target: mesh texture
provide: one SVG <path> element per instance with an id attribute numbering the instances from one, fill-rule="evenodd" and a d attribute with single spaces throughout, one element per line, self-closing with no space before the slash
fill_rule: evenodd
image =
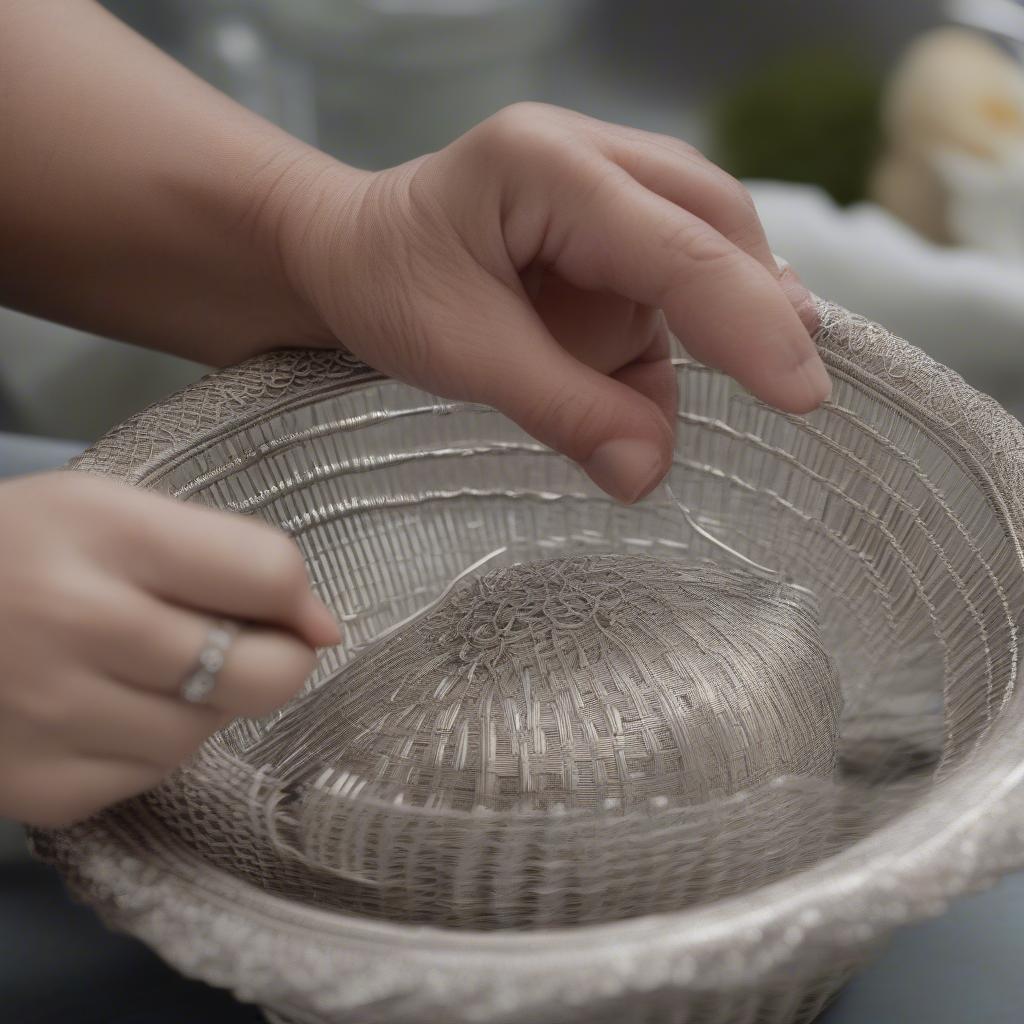
<path id="1" fill-rule="evenodd" d="M 245 755 L 251 770 L 238 788 L 210 785 L 220 772 L 201 758 L 149 798 L 170 826 L 208 810 L 187 835 L 198 854 L 260 884 L 345 910 L 454 927 L 548 927 L 632 916 L 707 901 L 803 866 L 827 850 L 833 823 L 821 814 L 817 792 L 786 776 L 833 777 L 842 697 L 822 643 L 813 604 L 797 589 L 750 574 L 633 555 L 600 555 L 513 565 L 463 583 L 435 607 L 364 653 L 297 704 Z M 263 850 L 258 861 L 239 851 Z"/>
<path id="2" fill-rule="evenodd" d="M 347 645 L 324 653 L 304 695 L 273 717 L 230 724 L 164 787 L 71 830 L 35 834 L 36 848 L 113 921 L 149 941 L 182 970 L 223 985 L 293 1021 L 411 1024 L 425 1020 L 718 1024 L 808 1021 L 867 950 L 892 927 L 939 911 L 946 901 L 1024 863 L 1024 719 L 1016 692 L 1018 610 L 1024 606 L 1024 433 L 1019 423 L 948 370 L 877 326 L 826 304 L 818 344 L 835 384 L 831 402 L 806 418 L 765 409 L 716 372 L 678 359 L 680 441 L 666 492 L 628 510 L 612 504 L 569 464 L 487 409 L 436 400 L 375 374 L 343 355 L 279 353 L 216 375 L 128 423 L 87 453 L 77 466 L 192 501 L 259 517 L 291 533 L 303 550 L 316 588 L 346 625 Z M 309 709 L 367 696 L 365 727 L 386 695 L 374 666 L 391 666 L 399 694 L 426 628 L 469 599 L 468 630 L 508 625 L 478 589 L 487 579 L 514 594 L 516 575 L 608 556 L 620 564 L 657 561 L 631 611 L 656 617 L 659 578 L 745 579 L 744 599 L 774 586 L 777 596 L 745 616 L 714 590 L 736 623 L 728 666 L 741 665 L 747 687 L 730 690 L 723 663 L 714 667 L 719 691 L 829 707 L 822 719 L 785 709 L 800 743 L 780 743 L 766 699 L 737 713 L 753 732 L 733 761 L 728 705 L 716 703 L 719 768 L 671 774 L 673 742 L 629 741 L 662 765 L 634 782 L 612 750 L 559 747 L 557 772 L 541 762 L 525 706 L 490 703 L 495 742 L 465 779 L 444 761 L 461 749 L 458 714 L 442 723 L 442 676 L 430 675 L 431 726 L 404 752 L 415 723 L 397 714 L 383 735 L 333 729 Z M 548 877 L 531 895 L 499 885 L 542 848 Z M 617 709 L 624 727 L 642 702 L 574 707 L 581 737 Z M 636 677 L 659 676 L 669 655 L 629 639 Z M 570 658 L 557 672 L 582 694 L 596 677 Z M 685 723 L 688 744 L 703 742 L 696 720 L 661 707 L 658 721 Z M 502 552 L 452 591 L 450 581 L 495 551 Z M 576 650 L 549 630 L 540 651 Z M 600 765 L 606 774 L 574 777 L 568 765 Z M 786 653 L 788 688 L 769 683 Z M 618 653 L 596 663 L 627 676 Z M 450 736 L 438 766 L 435 731 Z M 692 621 L 674 605 L 667 622 Z M 472 863 L 451 859 L 452 842 Z"/>

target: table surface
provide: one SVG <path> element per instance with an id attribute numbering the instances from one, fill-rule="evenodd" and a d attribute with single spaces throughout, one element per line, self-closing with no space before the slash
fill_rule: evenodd
<path id="1" fill-rule="evenodd" d="M 832 1008 L 819 1019 L 819 1024 L 989 1024 L 1020 1024 L 1024 1017 L 1024 874 L 1007 878 L 993 890 L 954 904 L 946 915 L 896 933 L 883 953 L 848 985 Z"/>

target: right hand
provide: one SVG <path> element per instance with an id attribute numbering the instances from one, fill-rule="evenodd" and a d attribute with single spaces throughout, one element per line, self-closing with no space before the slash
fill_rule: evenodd
<path id="1" fill-rule="evenodd" d="M 495 407 L 542 443 L 573 459 L 611 496 L 628 504 L 649 494 L 671 468 L 678 414 L 670 328 L 693 358 L 729 374 L 763 401 L 789 412 L 806 413 L 825 401 L 832 385 L 812 337 L 819 324 L 815 301 L 792 271 L 778 267 L 747 189 L 680 140 L 617 126 L 543 104 L 518 104 L 500 111 L 440 151 L 383 172 L 355 172 L 325 157 L 295 160 L 291 176 L 258 201 L 254 216 L 277 243 L 279 259 L 312 318 L 372 367 L 436 395 Z"/>
<path id="2" fill-rule="evenodd" d="M 311 590 L 302 558 L 294 542 L 266 525 L 76 473 L 52 473 L 0 483 L 0 815 L 41 827 L 65 826 L 155 785 L 233 717 L 267 714 L 298 692 L 315 664 L 315 649 L 341 641 L 334 618 Z M 191 705 L 180 697 L 180 685 L 192 670 L 213 621 L 228 618 L 250 623 L 238 635 L 207 704 Z"/>

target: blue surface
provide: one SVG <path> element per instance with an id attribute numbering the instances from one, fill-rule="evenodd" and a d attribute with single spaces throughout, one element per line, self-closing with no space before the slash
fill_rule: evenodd
<path id="1" fill-rule="evenodd" d="M 84 446 L 73 442 L 54 440 L 0 432 L 0 478 L 60 467 L 69 459 L 80 452 Z"/>
<path id="2" fill-rule="evenodd" d="M 897 933 L 879 959 L 850 983 L 834 1006 L 819 1019 L 819 1024 L 1020 1024 L 1024 1019 L 1024 876 L 1018 875 L 1006 879 L 992 891 L 958 902 L 943 916 Z"/>

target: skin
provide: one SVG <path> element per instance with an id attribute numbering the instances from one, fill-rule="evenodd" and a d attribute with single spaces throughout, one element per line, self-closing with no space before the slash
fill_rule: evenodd
<path id="1" fill-rule="evenodd" d="M 221 366 L 282 345 L 346 346 L 378 369 L 443 396 L 492 404 L 541 441 L 574 459 L 614 498 L 631 503 L 653 490 L 670 465 L 675 429 L 675 379 L 668 360 L 670 330 L 697 359 L 731 374 L 756 396 L 786 411 L 808 412 L 829 396 L 829 380 L 813 343 L 814 303 L 792 271 L 778 268 L 744 187 L 684 143 L 539 104 L 520 104 L 500 112 L 438 152 L 381 173 L 356 170 L 308 147 L 213 90 L 88 0 L 0 0 L 0 302 L 34 314 Z M 329 613 L 311 593 L 300 554 L 285 536 L 253 522 L 71 474 L 49 474 L 0 484 L 0 814 L 44 826 L 68 823 L 153 785 L 234 715 L 264 713 L 294 695 L 313 666 L 315 648 L 341 639 Z M 204 640 L 211 616 L 246 620 L 209 707 L 186 706 L 176 693 Z"/>

